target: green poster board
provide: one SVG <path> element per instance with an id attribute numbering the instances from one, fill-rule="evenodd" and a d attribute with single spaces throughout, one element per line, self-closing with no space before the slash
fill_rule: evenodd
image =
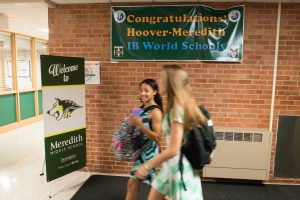
<path id="1" fill-rule="evenodd" d="M 111 58 L 118 61 L 125 60 L 194 60 L 240 62 L 242 59 L 243 48 L 244 16 L 244 6 L 238 6 L 223 10 L 219 10 L 204 6 L 134 6 L 128 7 L 112 6 L 111 13 Z"/>
<path id="2" fill-rule="evenodd" d="M 27 119 L 35 116 L 35 101 L 34 92 L 23 92 L 25 93 L 20 93 L 20 112 L 21 120 Z"/>
<path id="3" fill-rule="evenodd" d="M 11 94 L 7 95 L 1 95 L 0 98 L 0 111 L 1 109 L 0 116 L 0 126 L 9 125 L 7 124 L 13 123 L 17 121 L 16 112 L 16 98 L 15 94 Z"/>
<path id="4" fill-rule="evenodd" d="M 43 114 L 42 99 L 42 91 L 40 91 L 42 90 L 38 91 L 38 96 L 39 110 L 39 115 L 42 115 Z"/>

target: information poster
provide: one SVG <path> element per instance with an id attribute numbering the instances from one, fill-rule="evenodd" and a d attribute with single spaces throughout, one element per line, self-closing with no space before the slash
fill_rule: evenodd
<path id="1" fill-rule="evenodd" d="M 100 61 L 85 61 L 85 84 L 100 84 Z"/>

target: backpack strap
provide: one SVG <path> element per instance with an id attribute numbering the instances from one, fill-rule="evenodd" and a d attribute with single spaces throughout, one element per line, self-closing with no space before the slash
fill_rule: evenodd
<path id="1" fill-rule="evenodd" d="M 142 112 L 140 116 L 141 116 L 147 112 L 156 108 L 159 108 L 161 111 L 161 109 L 158 105 L 154 104 L 155 105 L 151 105 L 145 108 L 143 112 Z"/>
<path id="2" fill-rule="evenodd" d="M 144 111 L 139 115 L 142 116 L 145 114 L 145 113 L 154 109 L 157 108 L 161 110 L 161 109 L 158 105 L 154 104 L 154 105 L 149 106 L 144 109 Z M 153 130 L 152 123 L 151 119 L 150 121 L 148 117 L 145 118 L 142 118 L 142 122 L 145 123 L 149 123 L 149 127 L 152 131 Z M 157 141 L 157 143 L 159 147 L 159 152 L 161 152 L 161 149 L 159 144 Z M 147 142 L 149 139 L 148 137 Z"/>
<path id="3" fill-rule="evenodd" d="M 161 108 L 157 105 L 153 105 L 146 107 L 142 113 L 139 115 L 142 116 L 147 112 L 156 108 L 160 109 L 161 111 Z M 144 123 L 148 122 L 150 126 L 151 131 L 152 129 L 152 122 L 147 118 L 143 118 L 143 123 Z"/>
<path id="4" fill-rule="evenodd" d="M 180 172 L 181 176 L 181 182 L 182 180 L 184 190 L 187 191 L 186 186 L 183 179 L 183 167 L 184 169 L 183 164 L 183 154 L 181 150 L 180 152 L 179 167 Z"/>
<path id="5" fill-rule="evenodd" d="M 211 118 L 210 114 L 206 108 L 202 103 L 200 106 L 199 104 L 199 108 L 202 113 L 207 119 L 208 120 L 212 119 Z"/>
<path id="6" fill-rule="evenodd" d="M 179 165 L 179 169 L 181 177 L 181 179 L 183 186 L 184 190 L 187 191 L 186 186 L 183 179 L 183 168 L 184 170 L 183 161 L 183 153 L 184 152 L 180 151 Z M 169 112 L 167 115 L 167 119 L 169 127 L 170 127 L 171 124 L 170 119 Z"/>

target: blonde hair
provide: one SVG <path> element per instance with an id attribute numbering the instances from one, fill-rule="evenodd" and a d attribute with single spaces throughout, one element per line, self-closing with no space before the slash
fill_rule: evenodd
<path id="1" fill-rule="evenodd" d="M 204 115 L 200 111 L 195 99 L 194 99 L 192 95 L 190 86 L 188 82 L 188 74 L 183 68 L 178 65 L 163 65 L 163 73 L 165 73 L 166 82 L 167 100 L 167 106 L 166 111 L 168 114 L 172 108 L 173 110 L 173 117 L 177 115 L 178 107 L 183 107 L 184 111 L 184 129 L 189 130 L 193 127 L 202 126 L 206 120 Z"/>

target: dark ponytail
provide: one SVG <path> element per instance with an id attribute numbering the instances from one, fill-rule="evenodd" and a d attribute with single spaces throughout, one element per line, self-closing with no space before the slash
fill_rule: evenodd
<path id="1" fill-rule="evenodd" d="M 160 108 L 161 111 L 163 112 L 162 98 L 160 94 L 158 92 L 154 97 L 154 99 L 156 103 Z"/>
<path id="2" fill-rule="evenodd" d="M 145 84 L 149 85 L 152 89 L 157 91 L 154 97 L 154 99 L 155 103 L 159 106 L 161 111 L 163 112 L 163 107 L 162 98 L 159 92 L 159 90 L 158 83 L 153 79 L 147 79 L 143 80 L 140 84 L 140 86 L 145 83 Z"/>

